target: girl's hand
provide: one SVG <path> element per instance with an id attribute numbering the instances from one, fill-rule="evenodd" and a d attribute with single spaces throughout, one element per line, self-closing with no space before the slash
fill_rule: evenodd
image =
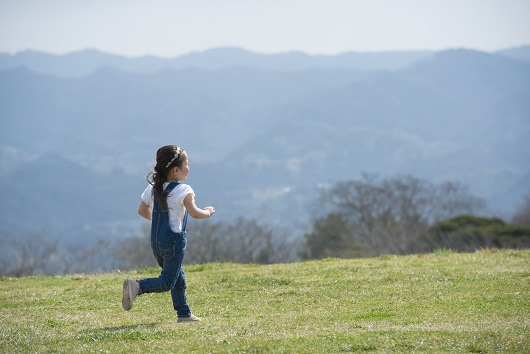
<path id="1" fill-rule="evenodd" d="M 211 206 L 208 206 L 203 209 L 208 212 L 209 212 L 209 216 L 212 216 L 215 212 L 215 208 Z"/>

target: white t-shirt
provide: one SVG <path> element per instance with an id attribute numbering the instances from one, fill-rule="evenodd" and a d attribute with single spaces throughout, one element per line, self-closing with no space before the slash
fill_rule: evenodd
<path id="1" fill-rule="evenodd" d="M 183 203 L 186 196 L 191 193 L 193 198 L 195 195 L 193 190 L 188 184 L 178 184 L 169 194 L 167 200 L 169 211 L 169 223 L 173 232 L 181 232 L 182 228 L 182 224 L 186 209 L 185 208 Z M 153 187 L 149 184 L 142 194 L 141 197 L 142 201 L 148 205 L 150 210 L 152 211 L 154 204 L 154 200 Z M 166 182 L 163 187 L 165 188 L 170 184 Z"/>

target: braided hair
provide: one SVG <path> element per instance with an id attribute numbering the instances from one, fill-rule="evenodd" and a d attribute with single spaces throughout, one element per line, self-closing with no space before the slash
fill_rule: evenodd
<path id="1" fill-rule="evenodd" d="M 181 148 L 175 145 L 167 145 L 158 149 L 156 155 L 156 164 L 154 168 L 154 172 L 150 172 L 146 177 L 146 179 L 153 187 L 154 198 L 158 204 L 161 211 L 167 211 L 168 209 L 167 199 L 168 193 L 164 191 L 164 183 L 167 182 L 167 174 L 170 169 L 176 167 L 181 167 L 184 160 L 184 149 Z"/>

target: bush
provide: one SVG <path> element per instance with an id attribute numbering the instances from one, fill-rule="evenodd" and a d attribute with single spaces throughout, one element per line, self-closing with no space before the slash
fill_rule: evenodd
<path id="1" fill-rule="evenodd" d="M 489 218 L 470 215 L 461 215 L 454 218 L 434 224 L 426 233 L 423 237 L 421 241 L 425 250 L 429 251 L 434 249 L 445 248 L 466 252 L 471 252 L 479 249 L 488 248 L 530 248 L 530 227 L 526 227 L 512 224 L 507 224 L 503 220 L 496 218 Z"/>

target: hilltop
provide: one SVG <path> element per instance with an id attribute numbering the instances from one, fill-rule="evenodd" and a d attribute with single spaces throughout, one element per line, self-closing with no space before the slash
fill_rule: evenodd
<path id="1" fill-rule="evenodd" d="M 141 269 L 128 273 L 115 272 L 89 275 L 47 276 L 20 278 L 0 278 L 0 313 L 4 323 L 0 331 L 0 348 L 2 352 L 154 352 L 233 353 L 237 352 L 296 353 L 371 352 L 529 352 L 530 348 L 529 251 L 504 250 L 490 250 L 465 254 L 443 251 L 423 255 L 391 256 L 363 259 L 334 259 L 277 265 L 205 264 L 186 267 L 188 282 L 188 299 L 194 312 L 203 318 L 203 322 L 191 324 L 177 324 L 172 308 L 169 294 L 142 295 L 129 313 L 121 308 L 121 282 L 126 277 L 140 278 L 157 275 L 156 269 Z"/>

